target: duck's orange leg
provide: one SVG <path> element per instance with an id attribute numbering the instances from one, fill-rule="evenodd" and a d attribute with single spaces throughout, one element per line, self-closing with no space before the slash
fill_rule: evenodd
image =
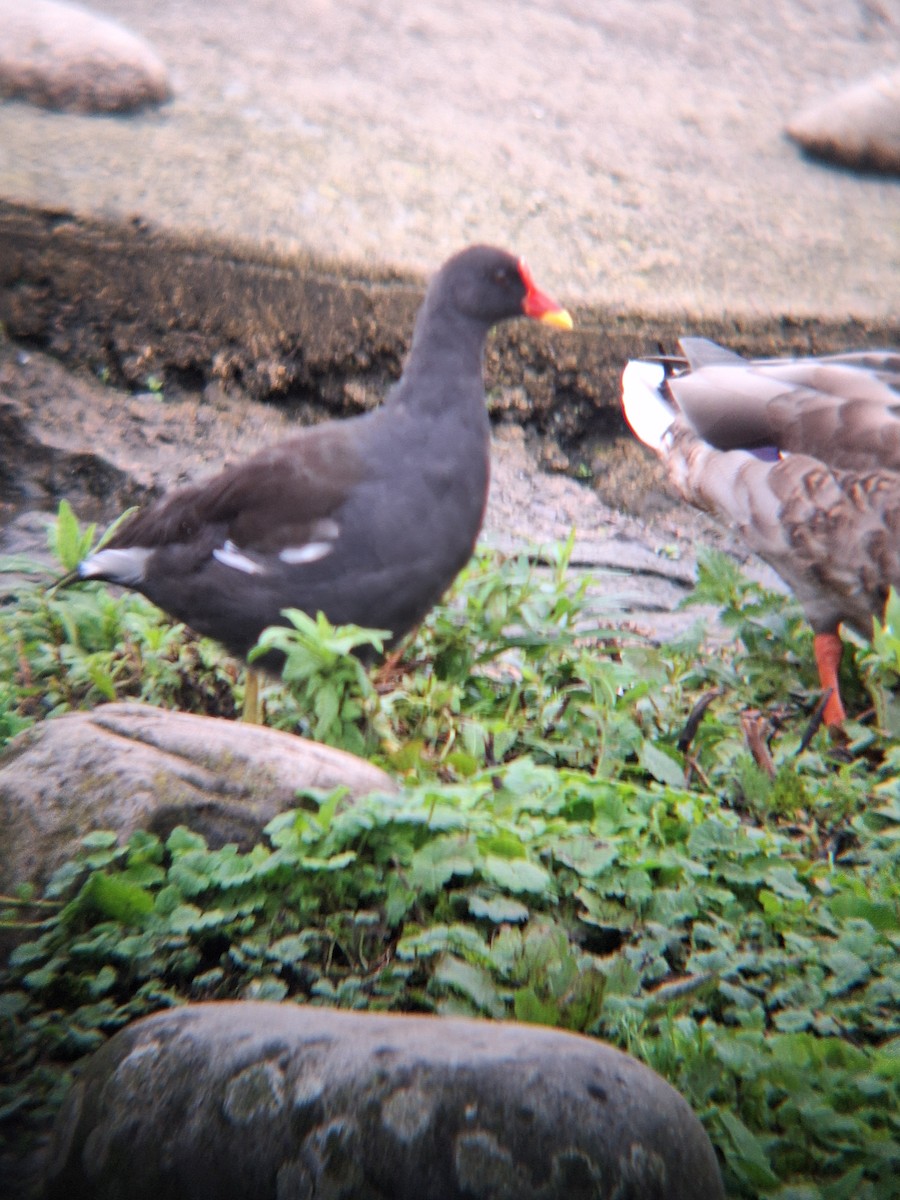
<path id="1" fill-rule="evenodd" d="M 840 695 L 838 674 L 843 650 L 841 639 L 836 631 L 816 633 L 814 639 L 814 650 L 822 689 L 831 688 L 831 694 L 824 709 L 823 718 L 826 725 L 833 726 L 841 725 L 847 715 Z"/>

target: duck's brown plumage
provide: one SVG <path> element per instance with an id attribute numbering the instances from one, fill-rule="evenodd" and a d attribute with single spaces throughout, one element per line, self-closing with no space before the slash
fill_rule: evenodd
<path id="1" fill-rule="evenodd" d="M 835 692 L 825 718 L 835 724 L 843 718 L 834 665 L 838 627 L 843 621 L 870 637 L 873 616 L 881 616 L 890 586 L 900 587 L 900 354 L 891 350 L 792 360 L 748 361 L 704 339 L 682 339 L 683 360 L 629 364 L 623 379 L 623 403 L 632 429 L 663 457 L 673 481 L 685 499 L 737 527 L 750 546 L 780 574 L 796 595 L 816 633 L 821 680 Z"/>

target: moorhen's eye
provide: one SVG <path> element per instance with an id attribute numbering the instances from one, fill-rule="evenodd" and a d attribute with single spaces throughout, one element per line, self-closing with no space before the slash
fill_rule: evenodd
<path id="1" fill-rule="evenodd" d="M 493 281 L 499 284 L 504 285 L 509 283 L 509 270 L 505 267 L 497 267 L 493 273 Z"/>

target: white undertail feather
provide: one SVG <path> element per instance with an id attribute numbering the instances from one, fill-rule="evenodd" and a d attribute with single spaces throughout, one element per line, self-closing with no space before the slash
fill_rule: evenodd
<path id="1" fill-rule="evenodd" d="M 662 451 L 664 436 L 674 421 L 676 413 L 660 390 L 666 376 L 662 363 L 631 361 L 625 367 L 622 377 L 622 398 L 624 415 L 635 436 L 645 445 L 657 452 Z"/>
<path id="2" fill-rule="evenodd" d="M 140 547 L 130 547 L 122 549 L 102 549 L 84 559 L 77 568 L 79 578 L 86 579 L 101 577 L 126 586 L 135 586 L 143 581 L 147 561 L 153 550 Z"/>

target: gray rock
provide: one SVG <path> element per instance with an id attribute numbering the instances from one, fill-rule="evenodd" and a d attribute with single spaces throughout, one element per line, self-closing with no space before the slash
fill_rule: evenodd
<path id="1" fill-rule="evenodd" d="M 145 42 L 112 21 L 93 14 L 76 5 L 50 0 L 0 0 L 0 97 L 21 98 L 43 107 L 88 113 L 130 111 L 167 100 L 171 94 L 166 68 L 160 58 Z"/>
<path id="2" fill-rule="evenodd" d="M 900 69 L 874 76 L 809 107 L 792 119 L 787 128 L 788 135 L 811 154 L 854 168 L 900 174 Z"/>
<path id="3" fill-rule="evenodd" d="M 0 760 L 0 891 L 5 892 L 25 881 L 41 884 L 76 850 L 82 836 L 94 829 L 113 829 L 123 843 L 139 827 L 165 836 L 179 823 L 201 832 L 214 848 L 233 841 L 245 849 L 259 841 L 265 824 L 281 811 L 298 806 L 297 791 L 312 788 L 329 790 L 344 784 L 353 796 L 396 790 L 387 774 L 348 753 L 275 730 L 191 714 L 172 712 L 137 703 L 114 703 L 86 713 L 72 713 L 38 724 L 14 740 Z"/>
<path id="4" fill-rule="evenodd" d="M 647 1067 L 607 1045 L 576 1035 L 540 1027 L 456 1019 L 357 1013 L 256 1002 L 193 1005 L 151 1016 L 121 1031 L 89 1061 L 58 1118 L 47 1166 L 47 1200 L 160 1200 L 313 1200 L 580 1200 L 719 1200 L 724 1194 L 714 1153 L 703 1128 L 682 1097 Z"/>

